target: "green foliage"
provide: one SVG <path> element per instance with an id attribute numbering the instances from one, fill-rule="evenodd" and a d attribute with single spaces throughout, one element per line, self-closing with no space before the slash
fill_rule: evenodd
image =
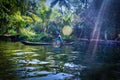
<path id="1" fill-rule="evenodd" d="M 33 38 L 40 40 L 46 40 L 46 41 L 50 38 L 51 40 L 52 36 L 51 37 L 52 33 L 56 31 L 61 31 L 62 27 L 66 25 L 73 25 L 74 14 L 70 12 L 72 11 L 70 10 L 72 3 L 67 3 L 70 1 L 66 0 L 55 0 L 52 2 L 50 7 L 45 4 L 45 0 L 41 0 L 36 2 L 37 1 L 31 0 L 23 0 L 25 1 L 17 0 L 11 0 L 13 1 L 5 0 L 1 0 L 0 3 L 0 14 L 1 12 L 0 18 L 1 22 L 0 23 L 1 26 L 0 31 L 3 33 L 17 34 L 18 33 L 23 37 L 25 37 L 25 39 L 34 40 Z M 68 40 L 68 39 L 72 39 L 74 38 L 70 36 L 68 37 L 63 37 Z M 53 7 L 58 3 L 59 5 L 59 7 L 55 8 L 50 8 Z M 63 6 L 64 8 L 66 10 L 63 10 Z"/>
<path id="2" fill-rule="evenodd" d="M 15 25 L 16 23 L 16 27 L 21 27 L 25 26 L 25 21 L 22 17 L 20 12 L 18 11 L 16 14 L 15 12 L 14 19 L 16 21 Z"/>
<path id="3" fill-rule="evenodd" d="M 50 17 L 50 21 L 54 21 L 57 20 L 59 22 L 61 18 L 60 19 L 61 15 L 62 14 L 58 13 L 59 12 L 55 9 L 53 9 L 51 14 Z"/>
<path id="4" fill-rule="evenodd" d="M 52 41 L 52 36 L 51 35 L 44 32 L 43 32 L 39 34 L 36 34 L 34 37 L 35 40 L 34 41 L 38 40 L 41 41 L 46 41 L 44 42 Z"/>
<path id="5" fill-rule="evenodd" d="M 67 42 L 69 42 L 74 41 L 75 37 L 73 35 L 67 36 L 63 35 L 63 40 Z"/>
<path id="6" fill-rule="evenodd" d="M 37 16 L 38 15 L 32 14 L 32 17 L 35 22 L 42 22 L 42 19 Z"/>
<path id="7" fill-rule="evenodd" d="M 16 34 L 18 33 L 14 30 L 12 29 L 7 31 L 9 32 L 7 33 L 12 34 Z"/>
<path id="8" fill-rule="evenodd" d="M 32 38 L 35 34 L 35 32 L 34 32 L 29 28 L 21 28 L 21 32 L 20 39 L 26 39 L 27 40 Z"/>
<path id="9" fill-rule="evenodd" d="M 29 23 L 33 22 L 33 19 L 31 17 L 27 16 L 22 16 L 22 18 L 23 18 L 25 22 Z"/>
<path id="10" fill-rule="evenodd" d="M 25 40 L 35 42 L 33 41 L 38 42 L 51 42 L 53 38 L 52 37 L 52 36 L 46 33 L 39 33 L 41 34 L 36 34 L 33 36 L 28 35 L 30 36 L 26 35 L 24 35 L 20 37 L 20 38 Z"/>
<path id="11" fill-rule="evenodd" d="M 9 28 L 14 28 L 12 29 L 18 28 L 18 30 L 20 26 L 21 27 L 25 25 L 24 20 L 23 18 L 22 20 L 21 13 L 24 14 L 25 14 L 26 11 L 23 10 L 25 10 L 25 6 L 26 2 L 25 1 L 15 0 L 1 0 L 0 3 L 0 14 L 1 12 L 0 17 L 0 22 L 1 20 L 0 25 L 1 27 L 0 28 L 1 28 L 3 32 L 1 33 L 8 33 Z"/>
<path id="12" fill-rule="evenodd" d="M 22 28 L 21 30 L 21 34 L 25 36 L 29 36 L 27 37 L 31 36 L 34 36 L 35 35 L 35 31 L 34 33 L 30 28 Z"/>
<path id="13" fill-rule="evenodd" d="M 0 0 L 0 7 L 1 5 L 0 10 L 0 14 L 1 12 L 0 19 L 6 18 L 5 19 L 7 18 L 5 17 L 12 15 L 18 11 L 22 11 L 23 10 L 25 5 L 25 1 L 13 0 Z"/>
<path id="14" fill-rule="evenodd" d="M 41 5 L 37 5 L 40 7 L 37 12 L 37 14 L 41 17 L 42 21 L 42 24 L 41 22 L 43 29 L 44 27 L 44 31 L 45 31 L 47 24 L 49 21 L 51 13 L 51 9 L 47 6 L 46 6 L 44 2 L 42 2 Z"/>
<path id="15" fill-rule="evenodd" d="M 63 16 L 63 23 L 66 25 L 71 25 L 71 24 L 73 20 L 74 15 L 69 13 L 67 13 L 67 10 Z"/>
<path id="16" fill-rule="evenodd" d="M 19 11 L 15 13 L 14 17 L 19 23 L 19 21 L 23 21 L 25 20 L 21 17 L 21 13 Z"/>
<path id="17" fill-rule="evenodd" d="M 0 19 L 6 18 L 6 15 L 10 15 L 16 13 L 14 12 L 18 11 L 17 2 L 16 0 L 11 0 L 13 1 L 7 0 L 1 0 L 0 3 L 0 7 L 1 5 L 0 10 L 0 14 L 1 12 Z"/>

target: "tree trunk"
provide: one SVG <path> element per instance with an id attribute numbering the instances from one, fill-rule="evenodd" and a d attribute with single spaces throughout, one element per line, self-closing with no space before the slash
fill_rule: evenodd
<path id="1" fill-rule="evenodd" d="M 20 27 L 17 27 L 17 33 L 20 34 Z"/>

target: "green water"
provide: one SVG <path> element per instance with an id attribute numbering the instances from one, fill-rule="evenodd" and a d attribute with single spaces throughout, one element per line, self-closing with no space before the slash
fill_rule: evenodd
<path id="1" fill-rule="evenodd" d="M 61 48 L 55 48 L 52 46 L 30 46 L 22 44 L 18 42 L 15 43 L 11 42 L 0 42 L 0 80 L 55 80 L 59 79 L 61 73 L 71 74 L 69 76 L 70 78 L 71 79 L 60 79 L 63 80 L 118 80 L 120 79 L 118 75 L 119 75 L 120 69 L 119 70 L 120 58 L 120 48 L 118 45 L 117 47 L 113 46 L 98 45 L 97 51 L 94 58 L 94 61 L 90 62 L 91 57 L 90 59 L 91 54 L 87 52 L 88 47 L 87 49 L 88 44 L 84 43 L 82 43 L 70 46 L 64 46 Z M 67 76 L 62 74 L 62 77 L 64 77 Z M 73 76 L 71 78 L 70 76 L 71 75 Z"/>
<path id="2" fill-rule="evenodd" d="M 72 73 L 66 69 L 65 70 L 64 64 L 67 63 L 71 63 L 73 58 L 71 57 L 75 57 L 78 53 L 79 52 L 73 52 L 72 50 L 72 46 L 65 46 L 61 48 L 55 48 L 52 46 L 27 46 L 22 44 L 18 42 L 14 43 L 10 42 L 0 42 L 0 80 L 17 80 L 27 79 L 31 78 L 42 77 L 52 74 L 56 74 L 61 72 Z M 73 72 L 75 72 L 74 70 Z"/>

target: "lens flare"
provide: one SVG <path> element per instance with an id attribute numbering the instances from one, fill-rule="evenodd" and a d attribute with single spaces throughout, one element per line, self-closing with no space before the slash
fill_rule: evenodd
<path id="1" fill-rule="evenodd" d="M 73 31 L 73 29 L 69 26 L 64 26 L 62 30 L 63 34 L 66 35 L 70 35 Z"/>
<path id="2" fill-rule="evenodd" d="M 111 0 L 103 0 L 102 4 L 98 13 L 95 24 L 92 34 L 91 34 L 90 42 L 88 47 L 88 50 L 87 50 L 87 56 L 89 56 L 92 61 L 95 60 L 96 54 L 95 53 L 96 53 L 97 47 L 98 46 L 98 41 L 100 41 L 100 34 L 101 33 L 100 31 L 102 27 L 102 23 L 103 23 L 104 15 L 106 13 L 106 10 L 110 4 L 111 2 L 110 2 Z M 90 53 L 88 54 L 88 53 Z M 91 54 L 89 55 L 89 54 Z"/>

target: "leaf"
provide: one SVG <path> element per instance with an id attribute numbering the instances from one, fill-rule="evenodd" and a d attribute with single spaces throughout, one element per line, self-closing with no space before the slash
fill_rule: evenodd
<path id="1" fill-rule="evenodd" d="M 26 22 L 33 22 L 33 19 L 31 17 L 27 16 L 22 16 L 22 17 L 25 21 Z"/>
<path id="2" fill-rule="evenodd" d="M 21 28 L 21 31 L 22 35 L 29 36 L 27 37 L 32 36 L 36 35 L 34 34 L 36 33 L 31 30 L 32 29 L 26 28 Z"/>
<path id="3" fill-rule="evenodd" d="M 32 14 L 32 19 L 33 17 L 34 21 L 38 22 L 42 22 L 42 19 L 37 16 L 38 15 Z"/>
<path id="4" fill-rule="evenodd" d="M 21 15 L 19 11 L 14 15 L 14 18 L 19 22 L 20 21 L 24 21 L 24 20 Z"/>

